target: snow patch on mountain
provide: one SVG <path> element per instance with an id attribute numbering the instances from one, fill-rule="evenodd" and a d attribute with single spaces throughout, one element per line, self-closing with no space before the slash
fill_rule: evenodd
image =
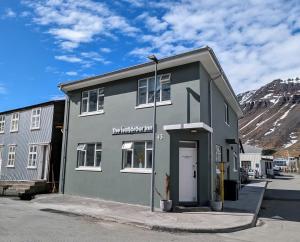
<path id="1" fill-rule="evenodd" d="M 296 132 L 291 132 L 289 136 L 289 140 L 290 139 L 288 143 L 283 145 L 283 148 L 287 148 L 298 142 L 298 139 L 296 134 L 294 133 Z"/>

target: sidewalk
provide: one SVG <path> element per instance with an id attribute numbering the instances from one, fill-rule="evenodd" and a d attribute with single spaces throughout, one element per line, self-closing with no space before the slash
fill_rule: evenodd
<path id="1" fill-rule="evenodd" d="M 164 213 L 157 211 L 153 213 L 149 212 L 149 207 L 137 205 L 133 205 L 97 199 L 87 198 L 75 196 L 56 194 L 42 195 L 31 201 L 31 205 L 43 211 L 58 213 L 77 214 L 75 215 L 87 216 L 104 221 L 114 222 L 136 226 L 154 230 L 170 231 L 175 232 L 201 232 L 206 233 L 231 232 L 248 228 L 255 226 L 257 214 L 259 210 L 265 189 L 266 182 L 260 182 L 245 186 L 241 191 L 239 201 L 226 201 L 224 205 L 224 212 L 197 212 L 175 213 Z"/>

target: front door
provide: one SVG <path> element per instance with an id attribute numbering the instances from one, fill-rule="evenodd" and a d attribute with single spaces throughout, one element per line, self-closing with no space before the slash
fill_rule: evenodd
<path id="1" fill-rule="evenodd" d="M 196 142 L 180 142 L 179 153 L 179 202 L 185 202 L 189 203 L 192 202 L 197 202 L 197 151 Z"/>

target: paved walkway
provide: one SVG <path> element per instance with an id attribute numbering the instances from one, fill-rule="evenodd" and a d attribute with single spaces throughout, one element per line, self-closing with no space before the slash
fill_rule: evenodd
<path id="1" fill-rule="evenodd" d="M 241 191 L 239 201 L 226 201 L 225 205 L 225 212 L 197 212 L 175 213 L 164 213 L 157 211 L 153 213 L 149 212 L 149 207 L 133 205 L 83 197 L 57 194 L 43 195 L 39 196 L 31 202 L 32 205 L 44 211 L 59 213 L 68 213 L 92 217 L 96 219 L 113 222 L 138 226 L 150 229 L 177 232 L 204 232 L 208 233 L 229 232 L 245 229 L 254 226 L 256 221 L 256 217 L 260 207 L 266 184 L 266 182 L 258 182 L 245 186 Z M 239 210 L 234 210 L 235 206 Z"/>

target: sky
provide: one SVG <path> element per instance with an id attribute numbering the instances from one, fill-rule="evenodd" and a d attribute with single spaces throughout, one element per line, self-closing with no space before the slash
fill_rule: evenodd
<path id="1" fill-rule="evenodd" d="M 160 58 L 169 56 L 205 46 L 212 47 L 236 93 L 255 89 L 277 78 L 287 79 L 300 76 L 300 0 L 294 0 L 208 0 L 178 0 L 174 1 L 152 0 L 113 0 L 107 1 L 85 0 L 0 0 L 0 112 L 11 109 L 56 99 L 63 99 L 63 94 L 57 87 L 58 83 L 81 79 L 137 64 L 146 62 L 148 54 L 155 54 Z"/>

